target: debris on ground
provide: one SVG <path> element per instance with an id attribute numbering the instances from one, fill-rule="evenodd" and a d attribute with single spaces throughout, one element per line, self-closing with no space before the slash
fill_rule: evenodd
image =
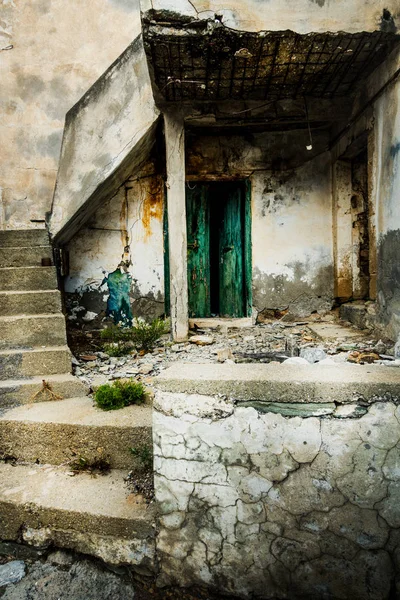
<path id="1" fill-rule="evenodd" d="M 274 312 L 265 311 L 262 319 L 255 326 L 235 328 L 231 323 L 208 329 L 202 323 L 202 328 L 191 331 L 188 342 L 172 343 L 168 334 L 163 335 L 154 351 L 129 354 L 121 357 L 111 356 L 104 352 L 100 332 L 93 330 L 87 333 L 83 330 L 71 329 L 69 333 L 69 343 L 74 355 L 74 373 L 94 390 L 100 385 L 115 380 L 127 378 L 136 380 L 151 386 L 153 378 L 174 362 L 209 363 L 272 363 L 312 365 L 316 368 L 336 364 L 380 364 L 383 368 L 400 366 L 400 359 L 395 359 L 394 342 L 368 330 L 359 330 L 340 320 L 334 311 L 324 316 L 312 315 L 306 320 L 286 322 L 284 313 L 277 319 Z"/>
<path id="2" fill-rule="evenodd" d="M 73 552 L 61 550 L 38 551 L 30 547 L 14 543 L 0 542 L 0 597 L 4 600 L 165 600 L 218 600 L 219 596 L 201 588 L 180 589 L 176 588 L 158 588 L 154 579 L 150 578 L 135 580 L 129 568 L 121 567 L 108 567 L 99 560 L 91 559 Z M 1 579 L 1 572 L 17 574 L 13 581 Z M 21 560 L 15 560 L 15 556 L 20 556 Z"/>
<path id="3" fill-rule="evenodd" d="M 154 484 L 153 471 L 147 470 L 149 471 L 130 471 L 127 476 L 124 480 L 125 481 L 130 492 L 136 494 L 142 495 L 148 504 L 152 503 L 154 499 Z"/>

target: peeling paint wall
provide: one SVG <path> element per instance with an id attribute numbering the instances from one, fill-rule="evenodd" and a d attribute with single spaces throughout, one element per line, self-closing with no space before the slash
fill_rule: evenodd
<path id="1" fill-rule="evenodd" d="M 380 321 L 386 326 L 387 334 L 394 339 L 400 332 L 400 79 L 398 78 L 386 90 L 384 94 L 376 101 L 374 108 L 375 121 L 374 126 L 374 155 L 372 181 L 374 193 L 375 215 L 375 222 L 377 238 L 377 295 Z M 397 67 L 400 68 L 400 53 L 397 53 Z"/>
<path id="2" fill-rule="evenodd" d="M 43 220 L 51 205 L 59 157 L 65 114 L 128 45 L 140 31 L 138 0 L 91 0 L 87 2 L 80 0 L 0 0 L 0 111 L 2 115 L 0 126 L 0 228 L 22 228 L 36 226 L 31 220 Z"/>
<path id="3" fill-rule="evenodd" d="M 330 598 L 361 600 L 389 600 L 398 585 L 399 566 L 399 455 L 397 445 L 400 439 L 399 407 L 389 401 L 377 401 L 369 406 L 345 405 L 286 405 L 283 414 L 296 416 L 282 416 L 274 402 L 259 409 L 220 398 L 179 393 L 157 392 L 153 417 L 155 488 L 159 511 L 157 550 L 161 572 L 159 584 L 202 585 L 245 598 L 323 600 Z"/>
<path id="4" fill-rule="evenodd" d="M 211 18 L 216 14 L 221 16 L 225 25 L 232 28 L 250 31 L 271 30 L 283 31 L 289 29 L 302 34 L 311 32 L 340 31 L 354 32 L 365 31 L 392 31 L 399 27 L 400 17 L 400 8 L 397 0 L 325 0 L 248 0 L 244 2 L 240 0 L 231 0 L 229 7 L 224 0 L 141 0 L 141 10 L 144 12 L 152 10 L 161 11 L 169 11 L 189 17 L 202 19 Z"/>
<path id="5" fill-rule="evenodd" d="M 119 190 L 116 196 L 104 203 L 87 223 L 71 240 L 66 248 L 69 252 L 70 272 L 65 281 L 65 289 L 70 310 L 74 314 L 73 308 L 80 306 L 97 315 L 100 319 L 106 315 L 110 291 L 107 285 L 109 276 L 117 271 L 126 274 L 125 280 L 131 279 L 129 296 L 132 315 L 153 318 L 164 313 L 163 215 L 164 195 L 164 185 L 162 177 L 154 174 L 154 165 L 150 163 L 134 178 L 130 179 Z M 77 315 L 84 316 L 84 310 Z"/>
<path id="6" fill-rule="evenodd" d="M 307 156 L 305 132 L 288 132 L 277 134 L 264 134 L 224 137 L 208 137 L 188 138 L 187 165 L 189 178 L 251 178 L 252 219 L 253 304 L 259 312 L 266 308 L 289 308 L 292 313 L 301 317 L 316 311 L 323 312 L 331 309 L 333 302 L 332 194 L 330 154 L 326 152 L 319 153 L 326 143 L 326 133 L 316 134 L 313 148 L 314 158 Z"/>

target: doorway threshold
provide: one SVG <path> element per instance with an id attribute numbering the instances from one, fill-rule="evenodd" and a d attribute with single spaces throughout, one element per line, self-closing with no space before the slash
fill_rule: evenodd
<path id="1" fill-rule="evenodd" d="M 245 328 L 252 327 L 254 324 L 252 317 L 238 318 L 226 318 L 213 317 L 209 318 L 189 318 L 189 329 L 203 328 L 216 329 L 219 327 L 236 328 Z"/>

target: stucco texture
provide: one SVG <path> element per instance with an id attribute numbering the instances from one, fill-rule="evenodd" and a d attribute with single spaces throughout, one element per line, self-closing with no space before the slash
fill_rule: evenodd
<path id="1" fill-rule="evenodd" d="M 79 304 L 92 312 L 105 314 L 108 293 L 106 285 L 102 283 L 106 277 L 116 269 L 121 262 L 125 263 L 124 269 L 131 279 L 130 296 L 133 316 L 142 316 L 153 318 L 164 313 L 164 279 L 163 232 L 164 185 L 161 177 L 154 174 L 154 165 L 149 163 L 136 177 L 129 179 L 113 198 L 103 204 L 86 224 L 71 240 L 67 247 L 69 253 L 70 271 L 65 281 L 65 291 L 79 300 Z"/>
<path id="2" fill-rule="evenodd" d="M 65 114 L 128 45 L 140 31 L 139 9 L 137 0 L 92 0 L 85 2 L 78 0 L 32 0 L 28 2 L 21 0 L 0 0 L 0 114 L 0 228 L 21 228 L 38 226 L 31 220 L 44 219 L 46 211 L 50 210 L 58 164 Z"/>
<path id="3" fill-rule="evenodd" d="M 159 509 L 157 549 L 161 569 L 160 584 L 176 583 L 180 585 L 204 584 L 244 598 L 287 599 L 388 600 L 395 588 L 395 573 L 399 566 L 399 443 L 400 437 L 399 408 L 389 402 L 377 402 L 359 419 L 354 412 L 349 418 L 285 417 L 279 414 L 261 414 L 254 409 L 236 406 L 229 400 L 204 396 L 157 392 L 153 425 L 155 461 L 155 488 Z"/>
<path id="4" fill-rule="evenodd" d="M 377 251 L 377 295 L 380 319 L 387 329 L 388 334 L 392 337 L 396 337 L 400 332 L 400 207 L 400 82 L 398 79 L 375 104 L 374 150 L 376 158 L 374 164 L 374 185 L 376 209 Z"/>

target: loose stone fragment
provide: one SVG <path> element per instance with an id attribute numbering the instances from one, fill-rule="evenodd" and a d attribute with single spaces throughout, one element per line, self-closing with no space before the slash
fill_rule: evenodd
<path id="1" fill-rule="evenodd" d="M 25 575 L 25 563 L 22 561 L 12 561 L 0 566 L 0 588 L 9 584 L 16 583 L 20 581 Z"/>
<path id="2" fill-rule="evenodd" d="M 198 345 L 211 345 L 214 341 L 213 336 L 199 335 L 197 336 L 193 336 L 188 340 L 192 343 Z"/>
<path id="3" fill-rule="evenodd" d="M 314 348 L 309 347 L 305 348 L 300 349 L 300 356 L 310 363 L 313 363 L 318 362 L 326 358 L 327 356 L 325 352 L 322 348 Z"/>
<path id="4" fill-rule="evenodd" d="M 217 356 L 218 362 L 223 362 L 226 360 L 234 358 L 232 352 L 230 348 L 224 348 L 222 349 L 217 350 Z"/>
<path id="5" fill-rule="evenodd" d="M 303 364 L 308 365 L 310 364 L 305 358 L 301 357 L 296 357 L 294 356 L 284 360 L 282 364 Z"/>

